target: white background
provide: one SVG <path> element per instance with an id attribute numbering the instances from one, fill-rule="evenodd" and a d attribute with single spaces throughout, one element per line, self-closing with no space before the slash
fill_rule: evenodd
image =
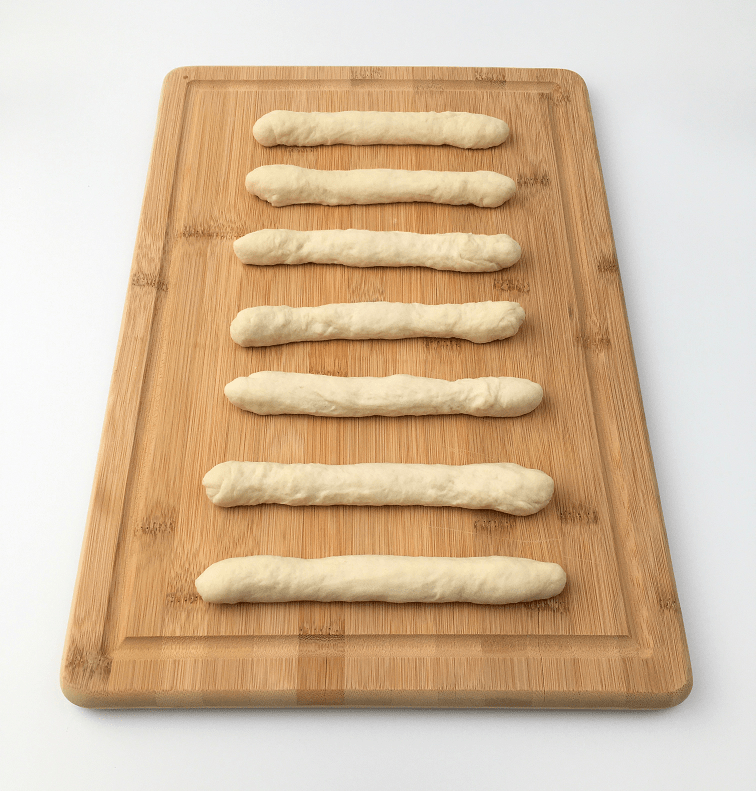
<path id="1" fill-rule="evenodd" d="M 750 789 L 755 787 L 754 490 L 754 361 L 754 200 L 756 4 L 743 0 L 528 2 L 336 2 L 137 0 L 133 2 L 6 0 L 0 6 L 0 261 L 2 498 L 0 644 L 3 658 L 0 781 L 8 789 L 75 788 L 532 789 Z M 58 688 L 58 672 L 155 124 L 161 80 L 170 69 L 191 65 L 313 65 L 565 67 L 582 74 L 590 93 L 655 463 L 694 671 L 693 694 L 678 708 L 657 712 L 429 711 L 86 711 L 69 704 Z"/>

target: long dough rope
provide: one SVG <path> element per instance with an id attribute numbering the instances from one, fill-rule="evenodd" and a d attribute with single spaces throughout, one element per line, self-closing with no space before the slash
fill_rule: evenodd
<path id="1" fill-rule="evenodd" d="M 298 112 L 278 110 L 267 113 L 258 119 L 252 130 L 256 140 L 263 145 L 310 146 L 345 144 L 351 145 L 400 144 L 447 145 L 468 149 L 487 148 L 500 145 L 509 136 L 509 128 L 504 121 L 490 116 L 461 112 L 404 112 L 348 111 L 328 113 L 322 112 Z"/>
<path id="2" fill-rule="evenodd" d="M 463 172 L 437 171 L 412 171 L 392 169 L 333 171 L 314 170 L 291 165 L 276 164 L 258 167 L 247 175 L 245 184 L 248 191 L 277 207 L 298 204 L 349 205 L 379 204 L 401 202 L 425 202 L 456 205 L 471 204 L 488 208 L 498 207 L 515 194 L 516 186 L 512 179 L 502 174 L 489 171 Z"/>
<path id="3" fill-rule="evenodd" d="M 315 307 L 259 306 L 242 310 L 231 323 L 230 332 L 232 339 L 241 346 L 250 347 L 268 346 L 300 341 L 321 341 L 335 339 L 396 339 L 420 337 L 459 338 L 478 343 L 485 343 L 510 337 L 517 333 L 525 317 L 525 312 L 518 303 L 504 301 L 437 305 L 378 302 L 330 304 Z"/>
<path id="4" fill-rule="evenodd" d="M 533 514 L 547 505 L 553 494 L 554 482 L 546 473 L 510 463 L 497 463 L 464 465 L 388 464 L 383 463 L 342 465 L 227 461 L 217 465 L 205 475 L 202 482 L 209 498 L 215 505 L 226 507 L 275 503 L 296 506 L 323 505 L 402 505 L 453 506 L 471 509 L 489 509 L 517 515 Z"/>
<path id="5" fill-rule="evenodd" d="M 343 417 L 464 414 L 480 417 L 517 417 L 532 411 L 542 401 L 543 391 L 540 385 L 529 380 L 510 377 L 484 377 L 451 381 L 400 374 L 383 377 L 344 377 L 272 371 L 260 371 L 249 376 L 236 378 L 225 387 L 225 394 L 231 402 L 242 409 L 262 415 L 301 414 L 330 417 Z"/>
<path id="6" fill-rule="evenodd" d="M 506 234 L 487 235 L 462 233 L 424 234 L 396 231 L 336 230 L 299 231 L 283 229 L 263 229 L 251 233 L 235 241 L 233 247 L 237 256 L 243 263 L 251 265 L 297 265 L 306 263 L 335 264 L 357 267 L 377 267 L 422 266 L 435 269 L 474 272 L 497 271 L 515 264 L 521 257 L 521 246 Z"/>
<path id="7" fill-rule="evenodd" d="M 325 602 L 336 601 L 358 602 L 367 601 L 435 603 L 456 602 L 496 605 L 550 598 L 562 592 L 566 582 L 566 574 L 559 564 L 503 556 L 481 557 L 417 557 L 374 555 L 339 556 L 311 559 L 259 555 L 221 560 L 207 568 L 194 583 L 204 601 L 215 603 L 313 601 Z"/>

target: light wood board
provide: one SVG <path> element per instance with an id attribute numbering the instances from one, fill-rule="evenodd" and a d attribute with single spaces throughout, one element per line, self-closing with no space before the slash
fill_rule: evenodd
<path id="1" fill-rule="evenodd" d="M 656 708 L 678 704 L 691 690 L 691 671 L 656 485 L 586 87 L 574 72 L 553 70 L 413 68 L 197 68 L 173 70 L 165 81 L 62 666 L 62 691 L 77 704 L 95 707 L 226 706 L 464 706 Z M 268 554 L 308 557 L 359 553 L 443 556 L 512 555 L 557 562 L 568 572 L 568 587 L 555 599 L 501 607 L 462 604 L 308 603 L 212 606 L 199 599 L 193 581 L 209 564 L 229 556 Z M 453 508 L 393 507 L 213 507 L 200 481 L 211 466 L 228 459 L 320 463 L 397 462 L 454 464 L 511 461 L 548 472 L 556 481 L 555 497 L 544 511 L 527 518 Z M 401 373 L 450 379 L 494 375 L 522 376 L 541 383 L 547 395 L 537 411 L 515 420 L 453 416 L 345 419 L 253 415 L 233 407 L 222 394 L 225 383 L 261 369 L 359 376 Z M 524 326 L 512 339 L 481 345 L 459 340 L 335 341 L 243 350 L 229 338 L 229 324 L 240 309 L 261 304 L 309 305 L 371 300 L 438 303 L 492 300 L 518 300 L 528 313 Z M 509 233 L 525 250 L 519 264 L 497 273 L 468 274 L 417 268 L 245 267 L 233 256 L 232 241 L 247 232 L 265 227 L 301 229 L 350 228 L 436 232 Z M 386 168 L 501 171 L 517 181 L 516 196 L 498 209 L 412 204 L 344 207 L 302 206 L 275 208 L 245 192 L 246 172 L 269 162 L 327 169 Z M 251 136 L 254 120 L 270 110 L 468 110 L 504 118 L 513 132 L 501 147 L 475 151 L 423 146 L 264 148 Z"/>

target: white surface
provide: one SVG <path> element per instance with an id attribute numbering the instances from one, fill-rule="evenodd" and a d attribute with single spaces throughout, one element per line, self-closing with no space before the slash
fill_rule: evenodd
<path id="1" fill-rule="evenodd" d="M 2 475 L 2 747 L 0 785 L 8 789 L 133 788 L 483 789 L 556 787 L 568 789 L 752 789 L 756 781 L 754 667 L 754 305 L 754 28 L 756 8 L 750 0 L 706 2 L 477 2 L 233 2 L 40 2 L 4 3 L 0 15 L 0 228 L 2 243 Z M 58 672 L 163 77 L 173 67 L 198 64 L 277 65 L 427 65 L 561 67 L 580 72 L 589 88 L 674 567 L 692 656 L 695 688 L 686 703 L 662 712 L 414 711 L 208 711 L 98 712 L 76 709 L 58 691 Z"/>

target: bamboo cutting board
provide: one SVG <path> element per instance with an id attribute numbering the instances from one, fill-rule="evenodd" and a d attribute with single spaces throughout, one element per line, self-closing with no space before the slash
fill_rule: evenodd
<path id="1" fill-rule="evenodd" d="M 573 72 L 557 70 L 402 68 L 198 68 L 176 69 L 165 82 L 62 666 L 62 690 L 76 704 L 95 707 L 224 706 L 473 706 L 659 708 L 683 701 L 691 687 L 691 672 L 656 485 L 585 83 Z M 569 575 L 566 590 L 555 599 L 498 607 L 463 604 L 314 603 L 207 605 L 198 596 L 193 581 L 208 565 L 225 557 L 258 554 L 310 557 L 360 553 L 445 556 L 513 555 L 560 563 Z M 207 469 L 228 459 L 320 463 L 398 462 L 456 464 L 509 461 L 548 472 L 557 482 L 554 500 L 530 518 L 452 508 L 260 506 L 225 510 L 211 505 L 200 482 Z M 401 373 L 442 378 L 511 375 L 541 382 L 547 396 L 535 412 L 514 420 L 457 416 L 343 419 L 253 415 L 233 407 L 222 394 L 225 383 L 261 369 L 368 377 Z M 230 341 L 229 324 L 241 308 L 262 304 L 312 305 L 372 300 L 434 303 L 509 300 L 522 303 L 528 317 L 518 335 L 482 346 L 460 340 L 334 341 L 245 350 Z M 321 266 L 244 267 L 233 255 L 233 239 L 265 227 L 300 229 L 353 228 L 423 232 L 509 233 L 525 250 L 519 264 L 497 273 Z M 245 192 L 244 177 L 251 168 L 273 162 L 325 169 L 386 168 L 500 171 L 517 180 L 517 195 L 498 209 L 415 204 L 341 207 L 303 206 L 275 208 Z M 502 117 L 513 129 L 509 141 L 497 148 L 476 151 L 418 146 L 263 148 L 251 136 L 254 120 L 273 109 L 314 110 L 471 111 Z"/>

